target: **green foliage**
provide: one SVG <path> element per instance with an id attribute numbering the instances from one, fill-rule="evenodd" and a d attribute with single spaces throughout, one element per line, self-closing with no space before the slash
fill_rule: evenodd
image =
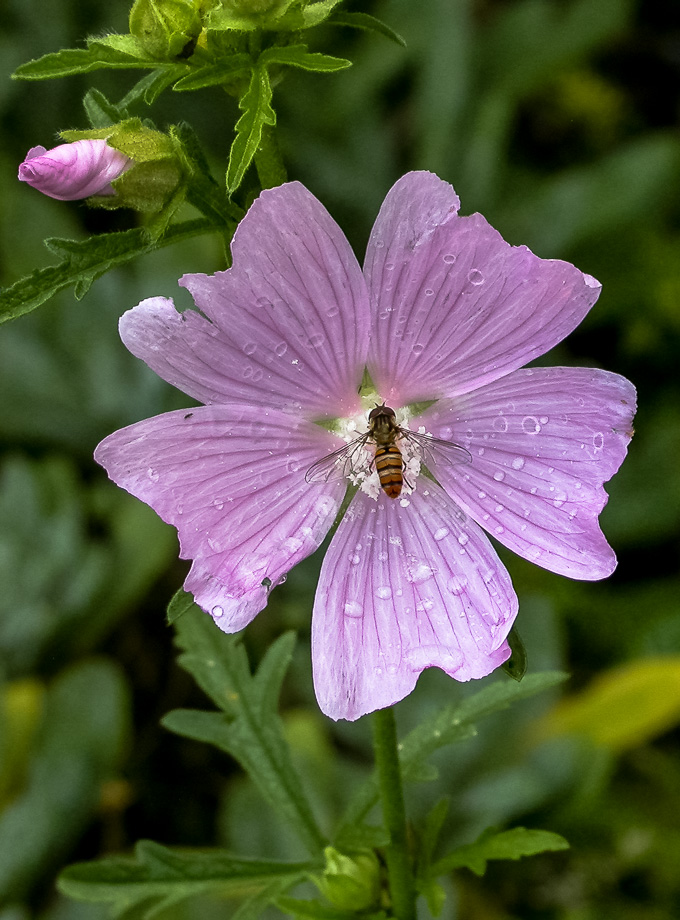
<path id="1" fill-rule="evenodd" d="M 162 910 L 176 905 L 187 898 L 208 893 L 223 898 L 253 899 L 264 893 L 269 898 L 303 880 L 310 867 L 305 863 L 288 863 L 241 859 L 219 850 L 205 851 L 168 848 L 151 841 L 141 841 L 135 846 L 135 858 L 116 857 L 71 866 L 62 873 L 58 883 L 61 891 L 76 899 L 109 904 L 113 917 L 121 917 L 135 910 L 134 917 L 151 918 Z"/>
<path id="2" fill-rule="evenodd" d="M 239 99 L 239 108 L 244 112 L 235 125 L 236 136 L 231 146 L 226 176 L 227 194 L 232 195 L 240 185 L 247 169 L 255 156 L 261 142 L 263 131 L 266 125 L 275 126 L 277 117 L 271 106 L 272 90 L 268 71 L 265 66 L 259 64 L 252 69 L 248 91 Z"/>
<path id="3" fill-rule="evenodd" d="M 26 770 L 25 782 L 0 816 L 0 905 L 21 899 L 31 893 L 33 884 L 58 853 L 64 853 L 80 835 L 98 799 L 102 784 L 113 776 L 119 768 L 129 737 L 129 704 L 126 688 L 119 670 L 110 662 L 89 660 L 65 670 L 48 689 L 44 705 L 41 725 Z"/>
<path id="4" fill-rule="evenodd" d="M 552 832 L 516 827 L 508 831 L 496 832 L 492 830 L 485 831 L 475 843 L 460 847 L 432 865 L 430 873 L 434 876 L 443 875 L 454 869 L 467 868 L 480 876 L 484 874 L 489 860 L 514 860 L 548 851 L 557 851 L 568 849 L 569 845 L 563 837 Z"/>
<path id="5" fill-rule="evenodd" d="M 192 674 L 200 686 L 220 708 L 221 712 L 174 710 L 162 720 L 166 727 L 180 734 L 215 745 L 230 754 L 241 763 L 271 806 L 283 815 L 312 855 L 318 855 L 326 841 L 318 826 L 298 775 L 293 765 L 277 711 L 278 696 L 292 654 L 294 639 L 292 634 L 283 635 L 268 649 L 255 675 L 251 674 L 246 653 L 239 638 L 221 632 L 210 617 L 193 603 L 189 596 L 180 592 L 170 604 L 169 615 L 177 630 L 177 641 L 183 651 L 178 662 Z"/>
<path id="6" fill-rule="evenodd" d="M 60 291 L 74 286 L 76 299 L 81 299 L 88 291 L 94 281 L 113 268 L 126 263 L 142 254 L 210 232 L 211 225 L 203 218 L 172 225 L 158 240 L 151 239 L 148 233 L 139 229 L 103 234 L 80 241 L 53 238 L 45 240 L 45 245 L 55 254 L 64 256 L 61 262 L 54 266 L 36 270 L 29 276 L 4 289 L 0 294 L 0 323 L 17 318 L 35 309 Z"/>

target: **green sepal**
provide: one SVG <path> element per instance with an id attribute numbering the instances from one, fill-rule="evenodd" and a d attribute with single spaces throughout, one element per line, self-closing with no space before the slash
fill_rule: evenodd
<path id="1" fill-rule="evenodd" d="M 330 73 L 345 69 L 352 66 L 352 61 L 316 52 L 309 52 L 305 44 L 284 46 L 273 46 L 263 51 L 259 58 L 259 62 L 268 65 L 277 64 L 297 67 L 309 71 Z"/>
<path id="2" fill-rule="evenodd" d="M 370 849 L 346 853 L 331 846 L 324 849 L 325 865 L 321 875 L 315 875 L 312 879 L 322 894 L 333 906 L 342 910 L 364 911 L 372 907 L 377 907 L 380 891 L 380 865 L 374 851 Z"/>
<path id="3" fill-rule="evenodd" d="M 60 874 L 57 885 L 60 892 L 80 901 L 108 904 L 115 918 L 135 909 L 137 918 L 148 918 L 193 896 L 210 893 L 234 898 L 254 895 L 269 887 L 271 896 L 302 881 L 313 866 L 306 863 L 291 863 L 242 858 L 221 850 L 193 850 L 166 847 L 151 841 L 140 841 L 135 847 L 134 858 L 117 856 L 70 866 Z"/>
<path id="4" fill-rule="evenodd" d="M 493 829 L 486 829 L 475 843 L 466 845 L 458 848 L 432 865 L 431 870 L 432 877 L 438 877 L 450 873 L 453 869 L 466 868 L 480 876 L 485 873 L 488 860 L 514 860 L 548 851 L 561 851 L 569 848 L 569 843 L 560 835 L 552 832 L 518 827 L 509 830 L 498 832 Z"/>
<path id="5" fill-rule="evenodd" d="M 342 11 L 336 13 L 328 20 L 328 24 L 333 25 L 346 26 L 365 31 L 382 35 L 392 41 L 401 47 L 406 48 L 407 44 L 403 37 L 380 19 L 370 14 L 361 12 L 346 12 Z"/>
<path id="6" fill-rule="evenodd" d="M 327 843 L 317 824 L 299 776 L 293 765 L 290 752 L 277 711 L 281 685 L 290 662 L 295 639 L 292 633 L 284 634 L 268 649 L 255 674 L 251 673 L 247 656 L 239 637 L 222 632 L 207 613 L 188 601 L 182 591 L 171 600 L 169 616 L 173 617 L 178 643 L 183 650 L 178 663 L 188 671 L 222 711 L 202 712 L 175 710 L 162 719 L 164 726 L 182 735 L 213 744 L 233 756 L 249 774 L 263 796 L 291 827 L 311 854 L 317 856 Z M 178 605 L 182 612 L 176 615 Z"/>
<path id="7" fill-rule="evenodd" d="M 243 112 L 235 127 L 236 135 L 230 150 L 226 179 L 227 192 L 231 196 L 238 189 L 248 168 L 256 154 L 262 138 L 262 133 L 265 125 L 275 126 L 276 122 L 276 114 L 271 106 L 272 90 L 267 69 L 258 63 L 253 69 L 248 89 L 239 102 L 239 107 Z"/>
<path id="8" fill-rule="evenodd" d="M 182 54 L 186 48 L 196 41 L 202 29 L 202 23 L 196 3 L 191 0 L 135 0 L 129 16 L 129 27 L 131 35 L 138 39 L 150 57 L 164 61 L 171 60 Z"/>
<path id="9" fill-rule="evenodd" d="M 520 635 L 515 626 L 513 626 L 508 635 L 507 639 L 511 652 L 511 656 L 501 666 L 503 671 L 510 677 L 518 682 L 522 680 L 526 673 L 528 665 L 528 657 L 526 649 Z"/>
<path id="10" fill-rule="evenodd" d="M 79 299 L 92 282 L 111 269 L 128 262 L 140 255 L 214 230 L 213 225 L 204 218 L 175 224 L 159 239 L 153 240 L 145 230 L 139 228 L 115 233 L 98 235 L 83 241 L 49 239 L 44 242 L 52 252 L 66 253 L 66 257 L 59 264 L 39 269 L 0 292 L 0 324 L 30 312 L 62 290 L 74 286 Z"/>

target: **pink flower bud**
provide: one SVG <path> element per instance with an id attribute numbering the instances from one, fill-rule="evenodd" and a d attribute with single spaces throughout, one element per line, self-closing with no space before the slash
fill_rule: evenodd
<path id="1" fill-rule="evenodd" d="M 58 146 L 48 151 L 42 146 L 33 147 L 28 152 L 24 161 L 19 167 L 18 178 L 51 197 L 60 200 L 72 200 L 83 199 L 94 195 L 107 196 L 115 194 L 111 183 L 132 165 L 132 160 L 110 146 L 103 139 L 84 139 Z"/>

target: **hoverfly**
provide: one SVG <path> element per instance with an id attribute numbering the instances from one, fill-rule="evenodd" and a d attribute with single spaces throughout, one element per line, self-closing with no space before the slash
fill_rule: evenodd
<path id="1" fill-rule="evenodd" d="M 395 499 L 400 495 L 404 482 L 404 457 L 399 443 L 407 443 L 410 451 L 423 463 L 436 454 L 450 462 L 470 461 L 471 457 L 466 449 L 451 442 L 408 430 L 396 424 L 396 412 L 384 404 L 375 407 L 368 415 L 369 430 L 337 450 L 322 458 L 311 465 L 305 476 L 306 482 L 338 480 L 353 474 L 367 473 L 375 469 L 378 475 L 381 487 L 388 497 Z M 375 444 L 375 453 L 371 457 L 364 449 L 371 444 Z"/>

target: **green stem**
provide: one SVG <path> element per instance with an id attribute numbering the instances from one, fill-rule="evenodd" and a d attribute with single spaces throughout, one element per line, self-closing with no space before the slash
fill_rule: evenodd
<path id="1" fill-rule="evenodd" d="M 374 712 L 373 719 L 374 747 L 384 822 L 391 841 L 385 851 L 393 914 L 397 920 L 416 920 L 415 889 L 408 849 L 406 821 L 402 782 L 397 743 L 396 725 L 392 707 Z"/>
<path id="2" fill-rule="evenodd" d="M 254 158 L 255 165 L 260 183 L 262 189 L 275 187 L 287 181 L 287 173 L 279 147 L 275 127 L 271 125 L 264 125 L 262 132 L 260 144 Z"/>

